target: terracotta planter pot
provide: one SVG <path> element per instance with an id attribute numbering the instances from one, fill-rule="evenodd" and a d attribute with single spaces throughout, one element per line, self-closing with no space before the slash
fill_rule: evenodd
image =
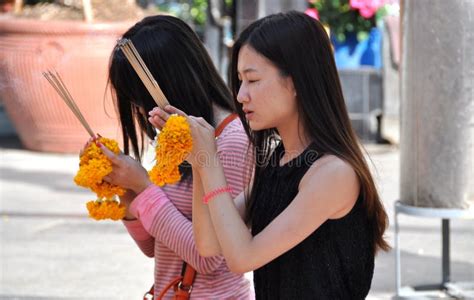
<path id="1" fill-rule="evenodd" d="M 109 57 L 118 38 L 132 23 L 87 24 L 82 22 L 28 20 L 4 18 L 0 20 L 0 96 L 23 144 L 28 149 L 41 151 L 71 153 L 78 152 L 88 139 L 88 134 L 42 75 L 42 71 L 53 68 L 59 72 L 92 129 L 104 136 L 119 139 L 119 124 L 108 90 L 106 98 L 107 72 Z"/>
<path id="2" fill-rule="evenodd" d="M 0 13 L 5 12 L 9 12 L 13 10 L 14 4 L 14 0 L 0 0 Z"/>

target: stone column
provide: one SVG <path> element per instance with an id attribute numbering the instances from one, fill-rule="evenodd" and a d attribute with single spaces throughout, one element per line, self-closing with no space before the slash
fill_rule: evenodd
<path id="1" fill-rule="evenodd" d="M 429 0 L 405 0 L 402 6 L 402 23 L 401 104 L 401 201 L 406 204 L 422 207 L 449 208 L 467 208 L 474 203 L 473 182 L 474 103 L 474 0 L 433 1 Z"/>
<path id="2" fill-rule="evenodd" d="M 237 23 L 237 35 L 252 22 L 259 18 L 259 0 L 234 0 L 238 2 L 237 3 L 236 13 Z"/>
<path id="3" fill-rule="evenodd" d="M 280 12 L 284 12 L 292 10 L 303 11 L 307 8 L 308 5 L 306 0 L 237 0 L 237 34 L 241 32 L 245 27 L 254 21 L 267 15 Z"/>

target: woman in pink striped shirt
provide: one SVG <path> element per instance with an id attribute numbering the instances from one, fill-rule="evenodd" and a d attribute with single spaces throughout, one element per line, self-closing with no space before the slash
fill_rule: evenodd
<path id="1" fill-rule="evenodd" d="M 117 156 L 103 148 L 114 164 L 114 171 L 104 179 L 127 188 L 128 192 L 121 200 L 127 207 L 127 214 L 123 222 L 128 231 L 144 254 L 155 259 L 155 299 L 166 285 L 180 274 L 184 261 L 193 267 L 197 272 L 191 294 L 191 299 L 248 299 L 253 297 L 249 282 L 240 274 L 235 274 L 230 272 L 222 256 L 204 257 L 199 255 L 193 236 L 192 211 L 192 196 L 193 186 L 192 171 L 189 164 L 184 163 L 179 167 L 183 176 L 179 183 L 161 188 L 150 183 L 146 170 L 139 163 L 144 150 L 144 135 L 153 140 L 155 136 L 155 130 L 148 121 L 148 112 L 152 110 L 156 104 L 120 50 L 112 53 L 109 74 L 113 93 L 120 117 L 124 146 L 124 153 Z M 171 104 L 190 114 L 202 117 L 208 122 L 216 127 L 225 120 L 227 124 L 217 140 L 220 158 L 225 166 L 227 180 L 233 188 L 235 197 L 243 190 L 247 165 L 248 139 L 239 118 L 228 119 L 234 110 L 231 94 L 216 70 L 204 47 L 194 32 L 182 20 L 169 16 L 154 16 L 145 18 L 127 31 L 122 37 L 132 41 Z M 165 296 L 167 300 L 174 295 L 171 288 Z M 132 151 L 135 159 L 127 155 Z M 164 198 L 170 201 L 157 201 Z"/>

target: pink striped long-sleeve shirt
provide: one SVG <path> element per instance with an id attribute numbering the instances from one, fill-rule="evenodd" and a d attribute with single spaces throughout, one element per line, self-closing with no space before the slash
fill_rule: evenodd
<path id="1" fill-rule="evenodd" d="M 230 273 L 222 256 L 209 257 L 205 258 L 200 256 L 197 250 L 194 239 L 191 219 L 192 215 L 192 183 L 188 180 L 174 185 L 169 185 L 161 189 L 153 184 L 135 198 L 130 207 L 131 213 L 139 219 L 132 221 L 123 221 L 128 231 L 145 255 L 155 258 L 155 298 L 160 292 L 164 286 L 181 273 L 183 260 L 195 268 L 197 272 L 191 296 L 192 299 L 253 299 L 253 293 L 250 289 L 250 282 L 241 274 Z M 233 198 L 243 190 L 248 173 L 248 139 L 239 119 L 235 119 L 227 125 L 217 140 L 218 155 L 222 163 L 228 184 L 232 187 Z M 170 290 L 164 298 L 169 299 L 173 296 Z"/>

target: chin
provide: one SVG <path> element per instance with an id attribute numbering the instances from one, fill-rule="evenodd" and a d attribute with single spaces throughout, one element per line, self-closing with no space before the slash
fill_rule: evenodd
<path id="1" fill-rule="evenodd" d="M 254 131 L 259 131 L 271 128 L 273 127 L 265 126 L 262 124 L 260 124 L 250 121 L 248 123 L 251 130 Z"/>

